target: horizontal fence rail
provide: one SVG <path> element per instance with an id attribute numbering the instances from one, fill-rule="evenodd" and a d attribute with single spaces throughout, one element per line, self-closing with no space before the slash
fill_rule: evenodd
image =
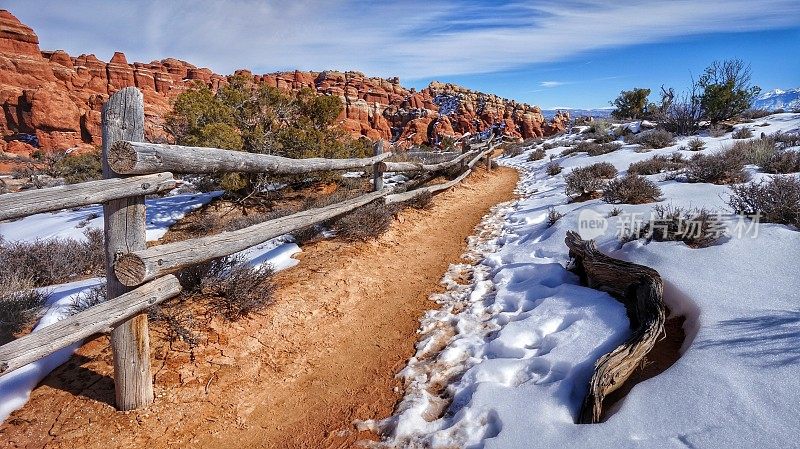
<path id="1" fill-rule="evenodd" d="M 177 279 L 170 274 L 144 285 L 132 291 L 89 308 L 37 331 L 21 337 L 0 347 L 0 377 L 92 335 L 106 332 L 109 328 L 135 315 L 180 293 L 181 287 Z"/>
<path id="2" fill-rule="evenodd" d="M 0 220 L 19 218 L 37 213 L 101 203 L 104 209 L 106 268 L 106 301 L 0 347 L 0 377 L 94 334 L 111 331 L 111 346 L 114 359 L 114 377 L 117 409 L 128 410 L 145 407 L 153 401 L 152 378 L 150 373 L 149 336 L 146 309 L 180 293 L 181 287 L 176 277 L 168 273 L 193 265 L 242 251 L 271 239 L 342 215 L 374 201 L 393 203 L 406 201 L 422 193 L 434 193 L 455 186 L 469 175 L 478 161 L 485 159 L 488 169 L 491 165 L 492 141 L 473 144 L 469 150 L 448 161 L 432 164 L 384 161 L 393 154 L 383 151 L 383 141 L 377 143 L 374 157 L 343 159 L 299 159 L 210 148 L 144 143 L 144 98 L 138 89 L 130 87 L 114 93 L 103 107 L 103 180 L 58 187 L 0 195 Z M 176 186 L 173 173 L 214 173 L 235 172 L 281 174 L 295 174 L 372 168 L 373 192 L 327 206 L 303 211 L 238 230 L 147 248 L 145 242 L 146 216 L 145 195 L 163 192 Z M 426 183 L 438 176 L 441 171 L 457 165 L 465 169 L 458 177 L 447 182 L 398 193 L 393 189 L 383 189 L 383 172 L 420 172 L 413 186 Z"/>
<path id="3" fill-rule="evenodd" d="M 234 231 L 225 232 L 205 237 L 161 245 L 121 255 L 114 264 L 114 271 L 119 281 L 128 286 L 135 286 L 169 272 L 209 260 L 230 255 L 282 235 L 341 215 L 390 194 L 391 189 L 384 189 L 324 207 L 303 211 Z"/>
<path id="4" fill-rule="evenodd" d="M 171 173 L 159 173 L 151 175 L 93 181 L 70 185 L 31 190 L 0 195 L 0 220 L 14 219 L 38 213 L 47 212 L 105 202 L 110 200 L 157 193 L 169 190 L 175 187 L 176 183 Z"/>
<path id="5" fill-rule="evenodd" d="M 390 152 L 367 158 L 335 159 L 316 158 L 294 159 L 278 156 L 243 152 L 211 148 L 124 141 L 118 141 L 111 146 L 108 158 L 108 164 L 115 173 L 126 175 L 147 174 L 165 171 L 176 173 L 213 173 L 226 172 L 288 174 L 299 174 L 323 171 L 357 169 L 371 166 L 391 156 Z"/>

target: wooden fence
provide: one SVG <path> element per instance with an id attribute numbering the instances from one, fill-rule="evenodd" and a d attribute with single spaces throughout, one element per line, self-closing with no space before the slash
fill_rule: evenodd
<path id="1" fill-rule="evenodd" d="M 154 400 L 150 362 L 147 308 L 179 294 L 181 287 L 173 271 L 218 257 L 230 255 L 273 238 L 340 215 L 377 200 L 393 203 L 405 201 L 424 192 L 434 193 L 451 187 L 464 179 L 482 158 L 491 167 L 492 140 L 473 146 L 472 150 L 449 161 L 436 164 L 423 164 L 386 161 L 392 153 L 384 153 L 382 144 L 377 144 L 374 157 L 355 159 L 295 159 L 210 148 L 144 143 L 144 105 L 141 91 L 131 87 L 115 92 L 104 106 L 102 117 L 103 147 L 102 152 L 103 180 L 65 186 L 0 195 L 0 220 L 18 218 L 37 213 L 101 203 L 104 208 L 107 301 L 78 313 L 0 347 L 0 377 L 94 334 L 111 331 L 117 408 L 131 410 L 149 405 Z M 343 202 L 304 211 L 258 224 L 239 230 L 147 248 L 145 244 L 146 216 L 145 195 L 169 190 L 177 184 L 172 173 L 197 174 L 231 172 L 294 174 L 334 170 L 371 168 L 374 172 L 372 192 Z M 383 172 L 438 172 L 458 165 L 464 170 L 458 177 L 448 182 L 403 192 L 383 187 Z"/>

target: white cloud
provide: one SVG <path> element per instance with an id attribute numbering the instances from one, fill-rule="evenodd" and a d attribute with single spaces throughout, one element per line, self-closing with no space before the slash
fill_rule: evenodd
<path id="1" fill-rule="evenodd" d="M 92 52 L 107 60 L 114 50 L 125 50 L 129 60 L 147 61 L 173 56 L 227 74 L 240 67 L 262 72 L 290 69 L 357 69 L 371 75 L 417 78 L 462 74 L 488 73 L 533 63 L 550 62 L 592 50 L 666 40 L 674 37 L 714 32 L 758 30 L 800 25 L 800 2 L 793 0 L 763 0 L 755 4 L 750 0 L 633 0 L 620 3 L 597 0 L 575 1 L 569 0 L 511 1 L 498 6 L 479 1 L 411 0 L 400 2 L 380 2 L 349 0 L 206 0 L 158 2 L 154 0 L 133 1 L 78 0 L 70 2 L 50 2 L 31 0 L 7 0 L 4 5 L 38 32 L 44 49 L 64 48 L 71 53 Z"/>
<path id="2" fill-rule="evenodd" d="M 540 81 L 540 86 L 546 88 L 553 88 L 561 86 L 568 83 L 558 81 L 542 81 L 541 83 Z"/>

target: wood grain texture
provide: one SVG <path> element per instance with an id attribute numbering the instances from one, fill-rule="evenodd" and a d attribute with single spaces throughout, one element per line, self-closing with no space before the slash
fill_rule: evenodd
<path id="1" fill-rule="evenodd" d="M 113 144 L 109 152 L 109 166 L 116 173 L 129 175 L 138 174 L 148 174 L 167 171 L 174 173 L 215 173 L 226 172 L 288 174 L 298 174 L 322 171 L 355 169 L 368 167 L 390 156 L 388 152 L 368 158 L 334 159 L 316 158 L 294 159 L 277 156 L 219 149 L 139 142 L 128 139 Z"/>
<path id="2" fill-rule="evenodd" d="M 171 173 L 160 173 L 156 174 L 126 178 L 108 179 L 86 182 L 78 184 L 18 192 L 0 195 L 0 220 L 13 219 L 39 213 L 102 203 L 107 201 L 162 192 L 174 188 L 176 183 Z"/>
<path id="3" fill-rule="evenodd" d="M 600 423 L 603 411 L 603 401 L 605 397 L 620 387 L 631 375 L 654 346 L 657 340 L 664 334 L 665 308 L 663 301 L 663 284 L 658 272 L 648 267 L 612 258 L 603 254 L 597 250 L 593 240 L 585 241 L 579 237 L 577 233 L 569 231 L 565 241 L 574 260 L 573 269 L 589 287 L 608 292 L 626 306 L 632 332 L 630 337 L 618 347 L 603 356 L 596 362 L 588 393 L 583 403 L 579 419 L 580 423 Z"/>
<path id="4" fill-rule="evenodd" d="M 392 172 L 421 172 L 419 171 L 433 172 L 440 171 L 461 164 L 464 160 L 474 156 L 478 151 L 470 151 L 450 160 L 436 164 L 426 164 L 410 162 L 393 162 L 385 161 L 380 163 L 383 171 Z"/>
<path id="5" fill-rule="evenodd" d="M 137 285 L 172 271 L 212 259 L 229 255 L 246 249 L 292 231 L 306 227 L 338 216 L 386 196 L 391 190 L 385 189 L 379 192 L 374 192 L 325 207 L 307 210 L 234 231 L 226 232 L 205 237 L 161 245 L 124 254 L 118 258 L 113 268 L 117 278 L 126 285 L 131 286 Z"/>
<path id="6" fill-rule="evenodd" d="M 4 375 L 95 334 L 101 333 L 133 316 L 137 316 L 148 308 L 180 293 L 181 287 L 177 279 L 170 274 L 144 285 L 134 290 L 87 309 L 44 328 L 19 338 L 0 347 L 0 376 Z"/>
<path id="7" fill-rule="evenodd" d="M 376 162 L 373 166 L 373 191 L 377 192 L 383 190 L 384 184 L 383 180 L 383 176 L 384 170 L 381 162 Z M 382 139 L 375 144 L 374 151 L 374 156 L 379 157 L 384 153 L 384 143 Z"/>
<path id="8" fill-rule="evenodd" d="M 117 407 L 121 410 L 130 410 L 145 407 L 153 402 L 152 377 L 150 371 L 148 326 L 146 314 L 139 314 L 115 327 L 111 334 L 111 344 L 114 361 L 114 375 Z M 136 196 L 106 202 L 104 206 L 107 294 L 110 300 L 130 291 L 129 287 L 119 282 L 113 270 L 114 260 L 121 254 L 144 249 L 146 245 L 146 213 L 144 196 Z M 103 178 L 116 178 L 121 176 L 112 171 L 108 163 L 108 157 L 112 146 L 119 141 L 144 141 L 144 106 L 142 93 L 137 88 L 129 87 L 114 93 L 104 105 L 102 117 L 103 143 Z"/>

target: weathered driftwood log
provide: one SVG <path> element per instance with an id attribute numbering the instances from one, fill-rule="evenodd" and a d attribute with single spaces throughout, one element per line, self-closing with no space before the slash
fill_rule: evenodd
<path id="1" fill-rule="evenodd" d="M 156 193 L 174 188 L 175 181 L 171 173 L 159 173 L 157 174 L 126 178 L 98 180 L 71 185 L 25 191 L 0 195 L 0 220 L 17 218 L 39 213 L 101 203 L 111 200 Z"/>
<path id="2" fill-rule="evenodd" d="M 381 167 L 384 172 L 417 172 L 421 171 L 432 172 L 440 171 L 453 166 L 459 165 L 462 161 L 475 155 L 478 151 L 472 151 L 458 156 L 454 159 L 436 164 L 426 164 L 411 162 L 393 162 L 385 161 L 380 163 Z"/>
<path id="3" fill-rule="evenodd" d="M 132 410 L 148 406 L 154 399 L 150 362 L 148 322 L 147 314 L 141 312 L 115 327 L 111 334 L 111 344 L 113 355 L 116 404 L 120 410 Z M 107 201 L 103 206 L 106 264 L 106 290 L 108 299 L 113 299 L 131 290 L 117 279 L 113 272 L 113 262 L 118 254 L 146 248 L 146 211 L 144 195 Z M 142 92 L 133 87 L 127 87 L 113 94 L 103 107 L 102 120 L 103 145 L 102 152 L 103 178 L 124 178 L 111 170 L 108 164 L 110 148 L 117 141 L 144 141 L 144 104 Z"/>
<path id="4" fill-rule="evenodd" d="M 570 256 L 574 258 L 573 269 L 589 287 L 607 292 L 624 304 L 630 321 L 631 335 L 625 342 L 598 360 L 590 384 L 588 393 L 583 403 L 579 419 L 579 423 L 596 423 L 600 421 L 603 411 L 602 406 L 604 398 L 617 389 L 626 381 L 654 346 L 659 337 L 664 333 L 665 311 L 663 300 L 663 284 L 658 272 L 648 267 L 616 259 L 605 255 L 597 250 L 593 241 L 584 241 L 574 232 L 569 232 L 565 241 L 570 250 Z"/>
<path id="5" fill-rule="evenodd" d="M 166 171 L 177 173 L 207 173 L 230 172 L 283 174 L 300 174 L 321 171 L 354 169 L 368 167 L 390 156 L 389 152 L 367 158 L 337 159 L 314 158 L 304 159 L 294 159 L 277 156 L 211 148 L 182 146 L 129 141 L 119 141 L 110 148 L 108 163 L 113 171 L 120 174 L 147 174 Z"/>
<path id="6" fill-rule="evenodd" d="M 117 278 L 126 286 L 135 286 L 174 270 L 241 251 L 279 236 L 338 216 L 390 194 L 389 188 L 379 192 L 374 192 L 328 206 L 304 211 L 258 224 L 242 229 L 190 240 L 156 246 L 147 249 L 134 251 L 118 257 L 113 268 Z"/>
<path id="7" fill-rule="evenodd" d="M 0 376 L 4 375 L 95 334 L 104 332 L 109 328 L 127 320 L 131 317 L 137 315 L 149 307 L 177 295 L 182 290 L 178 281 L 173 275 L 167 275 L 127 293 L 87 309 L 44 328 L 19 338 L 0 347 Z"/>

